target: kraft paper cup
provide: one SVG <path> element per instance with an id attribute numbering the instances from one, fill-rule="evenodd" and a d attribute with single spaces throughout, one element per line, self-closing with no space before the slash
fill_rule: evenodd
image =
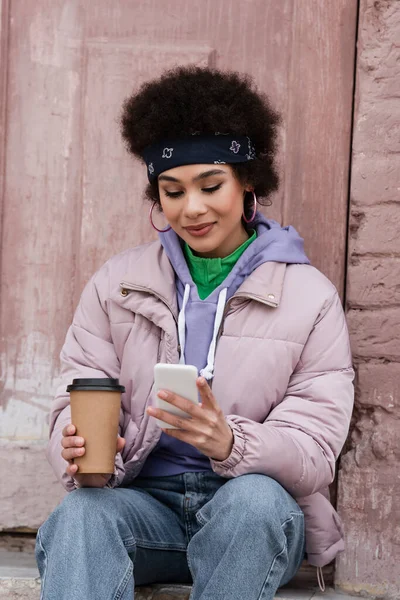
<path id="1" fill-rule="evenodd" d="M 78 465 L 78 473 L 87 474 L 99 473 L 112 474 L 114 470 L 122 392 L 126 392 L 124 386 L 119 385 L 118 379 L 101 378 L 97 379 L 74 379 L 72 384 L 67 387 L 67 391 L 70 393 L 71 421 L 76 428 L 76 435 L 83 437 L 85 441 L 85 454 L 81 457 L 75 458 L 73 462 Z"/>

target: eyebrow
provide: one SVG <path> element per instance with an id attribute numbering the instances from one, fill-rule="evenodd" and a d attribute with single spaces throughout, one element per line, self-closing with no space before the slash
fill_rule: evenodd
<path id="1" fill-rule="evenodd" d="M 221 174 L 226 175 L 226 171 L 219 169 L 213 169 L 201 173 L 192 179 L 193 182 L 209 177 L 209 176 Z M 158 178 L 159 181 L 168 181 L 180 183 L 182 182 L 178 179 L 167 175 L 161 174 Z"/>

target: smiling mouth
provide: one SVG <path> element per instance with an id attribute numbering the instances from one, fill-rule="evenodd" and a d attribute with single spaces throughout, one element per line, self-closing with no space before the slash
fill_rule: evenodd
<path id="1" fill-rule="evenodd" d="M 206 223 L 194 226 L 184 227 L 185 230 L 192 235 L 196 236 L 200 236 L 205 235 L 209 233 L 213 227 L 215 223 L 211 222 L 213 223 Z"/>

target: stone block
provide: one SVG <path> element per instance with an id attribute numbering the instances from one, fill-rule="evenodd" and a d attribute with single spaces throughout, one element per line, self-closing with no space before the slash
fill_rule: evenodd
<path id="1" fill-rule="evenodd" d="M 372 80 L 380 96 L 386 96 L 395 95 L 398 90 L 398 82 L 396 85 L 396 76 L 400 74 L 400 67 L 398 63 L 396 49 L 392 42 L 400 26 L 400 14 L 398 10 L 398 0 L 363 0 L 360 4 L 359 25 L 359 48 L 357 69 Z M 371 96 L 371 91 L 368 87 L 363 95 L 367 97 Z M 364 78 L 360 89 L 365 90 L 366 82 Z"/>
<path id="2" fill-rule="evenodd" d="M 347 302 L 347 306 L 350 308 L 362 307 L 363 308 L 400 305 L 400 258 L 374 257 L 358 257 L 351 260 L 348 269 Z"/>
<path id="3" fill-rule="evenodd" d="M 356 399 L 358 406 L 368 408 L 380 408 L 388 413 L 400 414 L 400 363 L 394 363 L 386 364 L 369 362 L 357 365 Z"/>
<path id="4" fill-rule="evenodd" d="M 346 551 L 338 557 L 336 563 L 335 582 L 338 588 L 348 593 L 355 593 L 372 598 L 398 600 L 399 596 L 400 532 L 400 480 L 391 466 L 385 467 L 378 460 L 361 470 L 356 464 L 353 450 L 342 456 L 339 477 L 338 511 L 343 520 L 346 540 Z"/>
<path id="5" fill-rule="evenodd" d="M 400 129 L 396 108 L 398 101 L 398 97 L 383 97 L 378 94 L 371 94 L 363 104 L 364 111 L 359 116 L 355 126 L 355 134 L 356 136 L 353 149 L 356 156 L 359 151 L 362 156 L 370 157 L 377 153 L 381 155 L 400 153 L 400 139 L 399 135 Z M 395 92 L 394 86 L 397 85 L 397 95 L 399 92 L 399 83 L 393 77 L 393 93 Z M 397 78 L 400 78 L 400 68 L 398 68 Z"/>
<path id="6" fill-rule="evenodd" d="M 347 313 L 347 320 L 350 334 L 352 350 L 354 359 L 363 358 L 361 359 L 373 358 L 390 360 L 396 362 L 400 362 L 400 306 L 376 310 L 358 309 L 350 309 Z"/>
<path id="7" fill-rule="evenodd" d="M 8 577 L 6 578 L 0 577 L 0 600 L 39 600 L 40 596 L 40 580 L 32 578 L 16 578 Z"/>
<path id="8" fill-rule="evenodd" d="M 12 577 L 6 578 L 0 577 L 0 599 L 9 600 L 39 600 L 40 596 L 40 582 L 39 578 L 20 578 Z M 152 586 L 135 589 L 135 600 L 188 600 L 190 595 L 190 586 L 170 585 L 162 585 L 158 586 Z"/>
<path id="9" fill-rule="evenodd" d="M 399 202 L 400 184 L 399 153 L 391 154 L 373 152 L 371 155 L 364 152 L 357 152 L 354 148 L 353 152 L 352 169 L 352 180 L 351 199 L 352 207 L 359 208 L 368 205 L 375 205 L 388 202 Z"/>
<path id="10" fill-rule="evenodd" d="M 12 578 L 0 578 L 0 599 L 9 600 L 39 600 L 40 596 L 40 584 L 39 580 L 32 579 Z M 187 586 L 172 585 L 168 586 L 164 585 L 157 585 L 146 588 L 136 588 L 135 593 L 135 600 L 189 600 L 190 588 Z M 317 594 L 314 589 L 304 590 L 291 587 L 285 589 L 283 588 L 278 591 L 275 597 L 276 600 L 320 600 L 349 600 L 354 599 L 354 596 L 340 594 L 336 592 L 331 588 L 327 588 L 324 594 Z"/>
<path id="11" fill-rule="evenodd" d="M 9 551 L 5 548 L 0 549 L 0 599 L 15 600 L 19 599 L 30 600 L 39 600 L 40 594 L 40 584 L 39 575 L 33 552 L 29 551 Z M 280 588 L 275 596 L 276 600 L 310 600 L 314 598 L 317 589 L 316 584 L 315 569 L 313 568 L 312 584 L 310 583 L 309 572 L 310 567 L 302 568 L 287 586 Z M 189 600 L 191 585 L 170 584 L 157 584 L 139 587 L 135 588 L 135 600 Z M 338 596 L 328 584 L 331 579 L 329 566 L 324 569 L 325 579 L 327 584 L 326 595 L 326 600 L 347 600 L 347 596 Z"/>
<path id="12" fill-rule="evenodd" d="M 394 254 L 400 256 L 400 200 L 399 203 L 392 203 L 375 206 L 367 206 L 352 209 L 350 216 L 350 229 L 349 248 L 350 256 L 355 254 L 360 255 L 369 253 L 383 255 L 389 255 Z"/>
<path id="13" fill-rule="evenodd" d="M 375 464 L 377 469 L 384 468 L 391 466 L 396 470 L 400 460 L 400 437 L 398 433 L 400 428 L 400 419 L 386 412 L 379 408 L 372 411 L 355 408 L 355 423 L 351 435 L 352 456 L 357 467 L 361 469 L 365 469 Z"/>
<path id="14" fill-rule="evenodd" d="M 398 0 L 364 0 L 360 2 L 355 104 L 352 167 L 351 200 L 353 206 L 357 207 L 391 201 L 399 201 L 400 183 L 399 157 L 400 147 L 399 123 L 397 106 L 400 95 L 400 67 L 397 38 L 400 27 L 400 12 L 398 8 Z"/>
<path id="15" fill-rule="evenodd" d="M 2 484 L 0 520 L 0 530 L 11 530 L 16 528 L 21 529 L 36 530 L 65 495 L 65 491 L 57 480 L 45 456 L 45 450 L 46 442 L 42 441 L 38 442 L 2 441 L 0 445 L 0 480 Z"/>
<path id="16" fill-rule="evenodd" d="M 388 138 L 392 137 L 393 142 L 399 150 L 399 141 L 391 129 L 392 125 L 399 127 L 396 110 L 400 87 L 399 81 L 400 75 L 400 65 L 398 59 L 398 47 L 394 42 L 396 34 L 400 28 L 400 14 L 398 8 L 398 0 L 363 0 L 360 4 L 356 94 L 357 106 L 356 111 L 354 145 L 355 151 L 361 150 L 366 153 L 376 150 L 380 153 L 388 150 Z"/>

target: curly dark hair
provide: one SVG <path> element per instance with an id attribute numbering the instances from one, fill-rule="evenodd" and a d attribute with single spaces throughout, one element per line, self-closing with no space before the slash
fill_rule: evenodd
<path id="1" fill-rule="evenodd" d="M 205 134 L 219 131 L 249 136 L 255 147 L 256 159 L 249 162 L 231 165 L 236 176 L 243 185 L 252 185 L 258 198 L 266 198 L 278 188 L 279 179 L 275 163 L 277 131 L 280 120 L 279 114 L 274 111 L 267 96 L 259 92 L 249 76 L 235 72 L 226 72 L 211 68 L 192 66 L 176 67 L 164 73 L 160 78 L 144 83 L 138 91 L 125 100 L 120 119 L 121 132 L 128 151 L 141 160 L 144 148 L 162 139 L 174 138 L 200 132 Z M 160 203 L 157 180 L 147 186 L 146 195 L 149 200 Z"/>

